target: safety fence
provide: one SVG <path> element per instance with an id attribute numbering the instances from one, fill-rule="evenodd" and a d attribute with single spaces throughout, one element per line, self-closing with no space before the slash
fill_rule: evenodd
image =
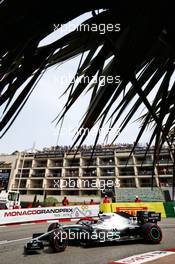
<path id="1" fill-rule="evenodd" d="M 0 210 L 0 225 L 20 223 L 33 222 L 51 220 L 65 219 L 65 220 L 69 221 L 72 219 L 78 219 L 89 216 L 94 216 L 92 217 L 98 216 L 99 212 L 99 205 L 84 205 L 80 206 L 75 206 L 55 207 L 33 208 L 24 209 L 2 210 Z"/>
<path id="2" fill-rule="evenodd" d="M 19 223 L 36 222 L 41 221 L 58 220 L 63 221 L 65 220 L 70 221 L 74 219 L 78 219 L 89 216 L 95 217 L 98 216 L 99 212 L 109 213 L 112 212 L 119 212 L 123 211 L 133 215 L 137 215 L 137 211 L 153 211 L 161 213 L 162 218 L 171 217 L 175 217 L 175 204 L 172 202 L 165 202 L 167 203 L 159 202 L 148 202 L 132 203 L 125 202 L 121 203 L 109 203 L 98 205 L 84 205 L 76 206 L 54 207 L 32 208 L 21 209 L 5 210 L 0 210 L 0 225 L 12 224 Z"/>

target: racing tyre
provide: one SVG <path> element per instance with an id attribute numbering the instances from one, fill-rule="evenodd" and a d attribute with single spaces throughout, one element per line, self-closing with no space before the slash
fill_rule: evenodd
<path id="1" fill-rule="evenodd" d="M 52 248 L 53 252 L 61 252 L 65 250 L 67 246 L 67 240 L 68 242 L 67 237 L 66 232 L 65 232 L 62 230 L 58 228 L 56 229 L 55 230 L 55 231 L 50 234 L 49 243 L 50 241 L 50 247 Z"/>
<path id="2" fill-rule="evenodd" d="M 47 230 L 47 232 L 49 232 L 58 228 L 59 226 L 59 224 L 57 223 L 53 223 L 51 224 L 50 224 Z"/>
<path id="3" fill-rule="evenodd" d="M 162 238 L 162 232 L 159 226 L 155 224 L 151 223 L 147 223 L 143 225 L 142 228 L 143 233 L 143 237 L 147 242 L 155 244 L 159 244 L 161 242 Z"/>

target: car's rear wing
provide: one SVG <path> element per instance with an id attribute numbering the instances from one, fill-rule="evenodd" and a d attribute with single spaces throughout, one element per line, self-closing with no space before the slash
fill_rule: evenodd
<path id="1" fill-rule="evenodd" d="M 137 211 L 137 219 L 138 223 L 145 223 L 149 222 L 156 223 L 159 221 L 161 221 L 161 213 L 159 213 L 152 211 Z"/>

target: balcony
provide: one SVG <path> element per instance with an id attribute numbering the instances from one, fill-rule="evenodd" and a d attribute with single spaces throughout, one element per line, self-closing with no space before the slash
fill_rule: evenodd
<path id="1" fill-rule="evenodd" d="M 46 192 L 47 195 L 52 196 L 56 196 L 61 195 L 61 190 L 56 189 L 56 190 L 47 189 Z"/>
<path id="2" fill-rule="evenodd" d="M 24 168 L 32 168 L 32 160 L 30 161 L 24 161 L 23 169 Z"/>
<path id="3" fill-rule="evenodd" d="M 77 173 L 66 173 L 65 172 L 64 177 L 79 177 L 79 174 Z"/>
<path id="4" fill-rule="evenodd" d="M 33 179 L 27 187 L 29 189 L 39 189 L 43 188 L 43 181 L 41 180 L 34 180 L 33 182 Z"/>
<path id="5" fill-rule="evenodd" d="M 45 176 L 47 177 L 55 177 L 55 178 L 63 176 L 60 174 L 62 173 L 50 173 Z"/>
<path id="6" fill-rule="evenodd" d="M 25 189 L 26 188 L 26 181 L 21 180 L 20 185 L 19 185 L 19 181 L 15 181 L 15 184 L 12 185 L 12 187 L 13 189 L 18 189 L 19 188 L 19 189 Z M 19 186 L 18 185 L 19 185 Z"/>
<path id="7" fill-rule="evenodd" d="M 151 187 L 152 185 L 152 179 L 150 178 L 146 179 L 139 179 L 140 188 L 141 187 Z M 153 182 L 153 187 L 157 187 L 156 181 L 154 177 Z"/>
<path id="8" fill-rule="evenodd" d="M 100 172 L 100 176 L 112 176 L 110 177 L 115 176 L 115 169 L 101 169 Z"/>
<path id="9" fill-rule="evenodd" d="M 65 169 L 65 173 L 64 176 L 67 177 L 79 177 L 79 170 L 77 169 L 73 169 L 75 170 L 71 169 L 71 170 L 67 169 L 66 171 Z"/>
<path id="10" fill-rule="evenodd" d="M 45 173 L 34 173 L 36 174 L 31 174 L 31 177 L 34 178 L 44 178 L 45 177 Z"/>
<path id="11" fill-rule="evenodd" d="M 97 173 L 95 169 L 94 170 L 92 169 L 85 169 L 87 170 L 84 169 L 82 173 L 83 178 L 84 177 L 88 176 L 89 177 L 96 177 L 97 175 Z"/>
<path id="12" fill-rule="evenodd" d="M 29 178 L 29 173 L 21 173 L 23 174 L 17 173 L 15 177 L 16 178 Z"/>
<path id="13" fill-rule="evenodd" d="M 82 180 L 81 181 L 81 187 L 80 185 L 81 189 L 98 189 L 96 180 L 94 179 L 95 180 L 84 179 Z"/>
<path id="14" fill-rule="evenodd" d="M 40 168 L 44 168 L 47 167 L 47 160 L 43 160 L 41 161 L 35 160 L 34 165 L 34 167 Z"/>
<path id="15" fill-rule="evenodd" d="M 138 175 L 139 176 L 146 176 L 144 175 L 148 176 L 146 175 L 152 175 L 153 173 L 153 168 L 149 167 L 151 168 L 145 167 L 137 167 Z"/>
<path id="16" fill-rule="evenodd" d="M 47 172 L 46 177 L 61 177 L 62 175 L 62 170 L 60 169 L 49 169 L 48 174 Z"/>
<path id="17" fill-rule="evenodd" d="M 60 189 L 61 187 L 60 181 L 58 180 L 59 181 L 54 180 L 56 181 L 52 180 L 47 180 L 47 182 L 44 186 L 45 189 Z"/>
<path id="18" fill-rule="evenodd" d="M 88 166 L 86 167 L 93 166 L 97 166 L 97 162 L 96 159 L 83 159 L 82 162 L 82 166 Z"/>
<path id="19" fill-rule="evenodd" d="M 151 176 L 153 174 L 154 176 L 155 173 L 151 171 L 144 171 L 140 172 L 139 170 L 138 175 L 139 176 Z"/>
<path id="20" fill-rule="evenodd" d="M 34 168 L 35 167 L 39 168 L 43 168 L 47 167 L 47 163 L 42 163 L 38 164 L 35 164 Z"/>
<path id="21" fill-rule="evenodd" d="M 24 188 L 25 190 L 26 186 L 26 183 L 21 183 L 23 184 L 20 184 L 19 188 Z"/>
<path id="22" fill-rule="evenodd" d="M 134 169 L 132 170 L 123 169 L 119 169 L 119 176 L 135 176 Z"/>
<path id="23" fill-rule="evenodd" d="M 13 184 L 12 187 L 12 189 L 18 189 L 18 185 L 17 184 Z"/>
<path id="24" fill-rule="evenodd" d="M 134 179 L 129 179 L 125 180 L 121 179 L 120 180 L 119 184 L 120 182 L 120 188 L 132 188 L 136 187 L 136 184 Z"/>
<path id="25" fill-rule="evenodd" d="M 67 189 L 69 190 L 74 189 L 79 189 L 78 183 L 77 179 L 70 179 L 72 180 L 68 179 L 63 179 L 61 183 L 60 181 L 60 188 L 64 190 Z"/>
<path id="26" fill-rule="evenodd" d="M 43 188 L 42 185 L 38 184 L 34 185 L 28 185 L 27 188 L 30 189 L 42 189 Z"/>
<path id="27" fill-rule="evenodd" d="M 115 164 L 114 158 L 104 158 L 102 159 L 101 157 L 100 162 L 100 166 L 114 166 Z"/>
<path id="28" fill-rule="evenodd" d="M 157 169 L 158 175 L 171 175 L 172 177 L 173 173 L 173 168 L 171 167 L 164 167 L 160 168 L 159 165 Z"/>
<path id="29" fill-rule="evenodd" d="M 63 161 L 53 161 L 49 163 L 49 167 L 63 167 Z"/>
<path id="30" fill-rule="evenodd" d="M 161 164 L 172 164 L 172 160 L 170 156 L 160 156 L 158 162 L 156 163 Z"/>
<path id="31" fill-rule="evenodd" d="M 118 165 L 121 166 L 132 166 L 134 164 L 132 159 L 127 160 L 129 159 L 127 158 L 118 158 Z"/>
<path id="32" fill-rule="evenodd" d="M 31 175 L 31 177 L 45 177 L 45 169 L 33 169 Z"/>
<path id="33" fill-rule="evenodd" d="M 145 158 L 145 159 L 143 158 L 145 157 L 141 158 L 136 157 L 136 164 L 139 165 L 145 164 L 143 165 L 149 164 L 149 165 L 153 163 L 153 160 L 150 158 Z"/>
<path id="34" fill-rule="evenodd" d="M 160 187 L 172 187 L 173 186 L 172 179 L 170 178 L 159 178 L 159 183 Z"/>
<path id="35" fill-rule="evenodd" d="M 65 165 L 65 167 L 79 167 L 80 165 L 80 159 L 67 159 Z"/>

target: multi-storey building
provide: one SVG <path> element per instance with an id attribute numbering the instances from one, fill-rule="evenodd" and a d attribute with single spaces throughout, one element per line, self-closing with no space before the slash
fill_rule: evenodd
<path id="1" fill-rule="evenodd" d="M 150 150 L 145 158 L 145 148 L 137 148 L 130 157 L 130 153 L 131 149 L 114 146 L 115 147 L 101 147 L 96 149 L 91 158 L 92 150 L 89 148 L 83 149 L 75 155 L 75 151 L 69 152 L 55 148 L 54 150 L 41 151 L 36 153 L 19 153 L 13 156 L 11 166 L 10 178 L 8 188 L 11 190 L 19 190 L 22 195 L 24 200 L 28 199 L 32 195 L 36 194 L 43 197 L 47 195 L 51 196 L 55 196 L 60 199 L 64 196 L 84 197 L 95 196 L 99 197 L 103 194 L 102 189 L 109 189 L 116 186 L 116 182 L 120 184 L 120 188 L 131 188 L 150 187 L 152 184 L 152 174 L 154 170 L 153 186 L 160 187 L 164 190 L 169 190 L 172 186 L 173 162 L 168 149 L 162 149 L 158 162 L 153 171 L 153 150 Z M 0 175 L 3 170 L 8 168 L 1 168 L 1 163 L 5 166 L 3 162 L 3 156 L 0 157 Z"/>
<path id="2" fill-rule="evenodd" d="M 11 181 L 15 176 L 15 172 L 14 171 L 16 167 L 17 157 L 16 155 L 0 155 L 0 190 L 3 189 L 7 190 L 9 185 Z"/>

